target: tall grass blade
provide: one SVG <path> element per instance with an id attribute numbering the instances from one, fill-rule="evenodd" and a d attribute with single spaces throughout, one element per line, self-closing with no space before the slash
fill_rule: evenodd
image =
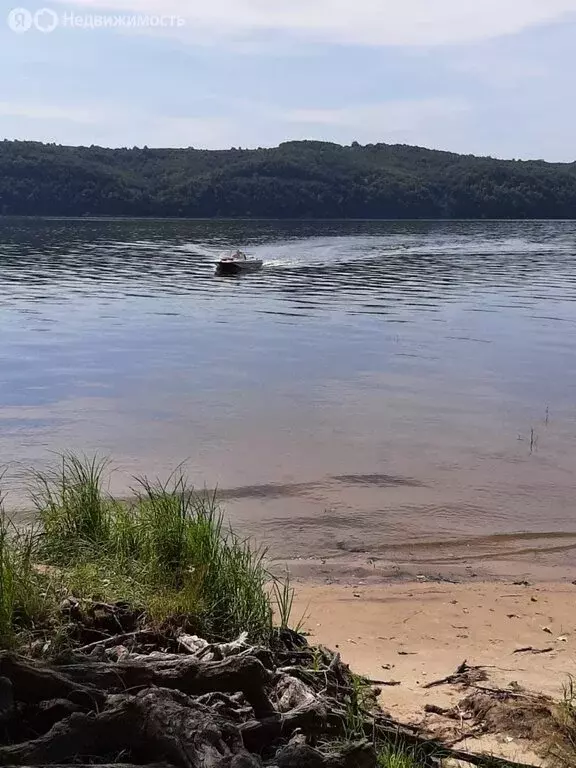
<path id="1" fill-rule="evenodd" d="M 110 532 L 110 514 L 111 500 L 103 493 L 103 476 L 109 464 L 108 460 L 65 453 L 60 458 L 60 465 L 56 468 L 32 473 L 31 495 L 43 529 L 43 537 L 47 553 L 53 561 L 64 564 L 73 562 L 86 557 L 88 552 L 107 545 Z"/>

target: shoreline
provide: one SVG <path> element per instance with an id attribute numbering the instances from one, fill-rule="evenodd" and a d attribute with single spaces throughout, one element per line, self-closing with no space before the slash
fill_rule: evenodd
<path id="1" fill-rule="evenodd" d="M 316 558 L 312 557 L 292 558 L 270 557 L 271 571 L 279 573 L 287 569 L 295 582 L 301 585 L 320 586 L 388 586 L 431 583 L 454 585 L 467 584 L 512 584 L 519 581 L 528 581 L 534 584 L 549 584 L 570 585 L 576 581 L 576 564 L 558 562 L 557 556 L 542 552 L 528 559 L 509 557 L 480 561 L 474 557 L 469 560 L 442 561 L 434 565 L 414 563 L 408 557 L 396 560 L 356 557 Z"/>

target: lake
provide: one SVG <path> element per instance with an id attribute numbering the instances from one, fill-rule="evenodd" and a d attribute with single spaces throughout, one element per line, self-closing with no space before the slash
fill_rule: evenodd
<path id="1" fill-rule="evenodd" d="M 0 459 L 7 467 L 8 507 L 22 506 L 26 468 L 46 466 L 58 451 L 71 450 L 110 455 L 116 468 L 110 485 L 113 493 L 128 493 L 134 474 L 165 476 L 182 461 L 196 487 L 219 488 L 231 519 L 282 558 L 335 558 L 410 562 L 416 570 L 461 562 L 498 573 L 504 561 L 537 562 L 550 573 L 576 559 L 576 222 L 247 222 L 2 219 L 0 223 Z M 222 250 L 238 246 L 265 260 L 262 272 L 237 278 L 215 277 L 213 263 Z"/>

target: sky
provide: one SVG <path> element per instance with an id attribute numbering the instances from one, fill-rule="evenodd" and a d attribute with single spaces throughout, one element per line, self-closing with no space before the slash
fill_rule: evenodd
<path id="1" fill-rule="evenodd" d="M 221 148 L 271 146 L 287 140 L 314 139 L 342 143 L 403 143 L 495 157 L 576 161 L 574 77 L 576 73 L 576 0 L 78 0 L 74 3 L 46 0 L 43 6 L 23 0 L 21 5 L 0 0 L 0 138 L 34 140 L 79 145 Z"/>

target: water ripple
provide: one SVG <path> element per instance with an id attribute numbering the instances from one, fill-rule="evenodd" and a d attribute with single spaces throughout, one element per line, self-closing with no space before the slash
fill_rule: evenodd
<path id="1" fill-rule="evenodd" d="M 575 457 L 576 290 L 576 224 L 572 222 L 208 222 L 194 221 L 34 220 L 0 219 L 0 456 L 7 460 L 37 463 L 47 451 L 74 447 L 112 454 L 136 472 L 174 465 L 189 455 L 199 479 L 229 489 L 230 503 L 279 503 L 317 504 L 312 517 L 332 504 L 348 503 L 351 510 L 375 493 L 374 514 L 387 516 L 385 531 L 405 531 L 407 520 L 416 536 L 424 525 L 435 531 L 537 529 L 545 510 L 551 527 L 569 531 L 576 482 Z M 265 261 L 262 271 L 239 278 L 215 277 L 213 264 L 222 250 L 239 246 Z M 332 482 L 309 489 L 317 477 L 332 478 Z M 538 439 L 530 450 L 531 429 Z"/>

